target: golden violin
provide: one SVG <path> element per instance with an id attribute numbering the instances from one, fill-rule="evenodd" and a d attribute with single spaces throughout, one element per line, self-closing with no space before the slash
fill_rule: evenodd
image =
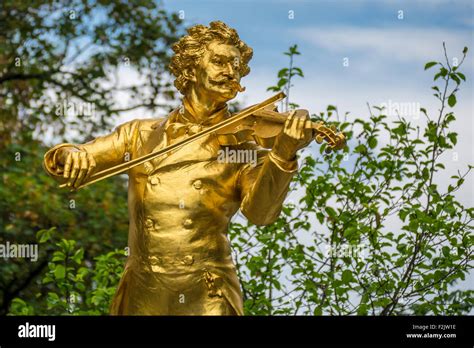
<path id="1" fill-rule="evenodd" d="M 268 109 L 262 109 L 245 118 L 238 123 L 221 129 L 216 132 L 220 145 L 235 145 L 250 141 L 254 141 L 261 146 L 270 150 L 273 146 L 275 138 L 281 133 L 284 124 L 290 114 L 294 113 L 298 116 L 306 114 L 307 110 L 293 110 L 288 114 L 284 114 Z M 327 127 L 323 121 L 314 122 L 308 119 L 305 125 L 305 129 L 311 129 L 313 132 L 313 137 L 319 145 L 325 140 L 328 144 L 325 150 L 328 153 L 334 150 L 342 149 L 346 143 L 346 139 L 344 134 L 337 131 L 335 126 Z"/>
<path id="2" fill-rule="evenodd" d="M 91 175 L 88 181 L 79 186 L 78 188 L 84 187 L 101 180 L 125 172 L 134 167 L 166 154 L 176 149 L 212 133 L 216 135 L 221 145 L 234 145 L 249 141 L 254 141 L 261 146 L 267 148 L 272 148 L 276 136 L 281 132 L 288 115 L 278 113 L 269 109 L 273 107 L 274 103 L 284 98 L 285 94 L 281 92 L 264 101 L 241 111 L 223 121 L 164 148 L 146 155 L 118 165 L 114 166 Z M 326 127 L 323 122 L 317 122 L 307 121 L 305 128 L 312 129 L 314 139 L 319 143 L 325 141 L 328 143 L 327 152 L 340 149 L 345 146 L 346 139 L 343 133 L 337 133 L 335 127 Z M 296 114 L 307 111 L 301 110 L 294 110 Z M 67 184 L 63 184 L 59 187 L 66 187 Z"/>

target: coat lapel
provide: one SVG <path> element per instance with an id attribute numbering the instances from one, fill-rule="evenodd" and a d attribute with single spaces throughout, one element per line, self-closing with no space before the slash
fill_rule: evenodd
<path id="1" fill-rule="evenodd" d="M 166 121 L 167 123 L 167 118 L 163 118 L 158 120 L 149 127 L 146 127 L 140 130 L 140 140 L 141 146 L 138 150 L 138 156 L 140 157 L 148 154 L 158 150 L 165 147 L 167 142 L 166 132 L 164 132 Z M 145 171 L 149 176 L 154 170 L 154 169 L 163 158 L 161 156 L 145 163 L 144 164 Z"/>

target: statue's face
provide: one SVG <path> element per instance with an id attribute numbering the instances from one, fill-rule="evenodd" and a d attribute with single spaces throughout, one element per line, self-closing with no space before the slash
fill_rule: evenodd
<path id="1" fill-rule="evenodd" d="M 241 77 L 239 72 L 240 70 L 241 58 L 240 51 L 234 46 L 217 42 L 216 41 L 209 44 L 205 53 L 194 72 L 195 82 L 195 89 L 200 94 L 207 94 L 216 101 L 225 102 L 235 97 L 238 92 L 238 87 Z"/>

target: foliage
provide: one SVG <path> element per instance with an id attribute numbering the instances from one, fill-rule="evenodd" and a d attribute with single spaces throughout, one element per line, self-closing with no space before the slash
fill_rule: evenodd
<path id="1" fill-rule="evenodd" d="M 71 130 L 75 129 L 80 135 L 90 137 L 111 125 L 111 116 L 117 115 L 121 111 L 145 108 L 156 111 L 159 106 L 168 107 L 168 101 L 174 99 L 174 90 L 167 73 L 171 44 L 177 41 L 181 21 L 176 13 L 167 13 L 153 0 L 126 1 L 54 0 L 50 1 L 38 0 L 25 2 L 18 0 L 3 0 L 0 9 L 0 98 L 2 126 L 0 132 L 2 138 L 17 140 L 27 130 L 35 130 L 37 134 L 52 133 L 63 137 L 67 126 L 69 141 L 71 141 Z M 128 86 L 118 78 L 127 71 L 139 73 L 142 78 Z M 116 98 L 119 93 L 126 93 L 131 96 L 128 100 Z"/>
<path id="2" fill-rule="evenodd" d="M 306 156 L 291 187 L 301 198 L 299 202 L 286 204 L 278 221 L 270 226 L 261 227 L 234 223 L 230 231 L 239 273 L 243 281 L 246 314 L 330 314 L 387 315 L 466 314 L 473 308 L 472 290 L 454 290 L 454 286 L 463 280 L 472 267 L 472 226 L 474 207 L 464 207 L 455 197 L 455 192 L 460 190 L 472 166 L 463 173 L 453 175 L 447 188 L 440 187 L 438 177 L 445 168 L 441 155 L 456 146 L 457 134 L 449 129 L 456 118 L 452 108 L 456 103 L 456 94 L 465 77 L 459 70 L 462 62 L 457 66 L 451 66 L 446 58 L 446 63 L 434 62 L 426 64 L 427 69 L 436 65 L 440 68 L 433 79 L 440 84 L 432 87 L 440 104 L 439 114 L 431 118 L 425 109 L 420 109 L 426 118 L 425 129 L 416 128 L 404 116 L 393 122 L 389 122 L 386 110 L 376 106 L 368 119 L 340 120 L 337 107 L 329 105 L 326 111 L 312 118 L 335 124 L 349 138 L 349 146 L 341 153 L 324 154 L 325 144 L 320 147 L 321 157 Z"/>
<path id="3" fill-rule="evenodd" d="M 268 87 L 267 90 L 268 91 L 278 92 L 283 91 L 287 96 L 284 102 L 283 108 L 286 113 L 290 108 L 292 109 L 296 108 L 300 105 L 294 103 L 290 103 L 290 95 L 291 87 L 293 86 L 291 82 L 293 77 L 296 76 L 304 77 L 302 69 L 294 66 L 294 56 L 302 54 L 298 50 L 297 44 L 291 46 L 287 52 L 283 54 L 289 56 L 289 67 L 279 70 L 278 75 L 279 80 L 276 85 Z"/>
<path id="4" fill-rule="evenodd" d="M 177 40 L 182 30 L 181 21 L 177 14 L 164 11 L 161 4 L 151 0 L 123 1 L 72 0 L 67 2 L 58 0 L 37 0 L 25 2 L 17 0 L 4 0 L 0 6 L 0 149 L 2 153 L 0 160 L 1 175 L 0 190 L 0 243 L 32 244 L 36 242 L 35 235 L 39 230 L 55 227 L 62 238 L 76 241 L 76 247 L 84 249 L 84 263 L 92 263 L 96 257 L 126 247 L 128 225 L 127 196 L 124 178 L 116 177 L 75 193 L 59 190 L 56 183 L 46 175 L 42 167 L 43 156 L 51 143 L 58 143 L 62 140 L 82 143 L 105 131 L 109 131 L 116 115 L 121 111 L 147 109 L 157 113 L 161 107 L 168 108 L 175 98 L 167 67 L 171 54 L 171 44 Z M 46 292 L 51 286 L 40 281 L 45 275 L 55 249 L 54 245 L 41 244 L 38 262 L 21 259 L 0 259 L 0 315 L 7 313 L 14 298 L 19 297 L 36 309 L 42 307 L 44 299 L 34 294 Z M 134 79 L 131 85 L 117 78 L 125 73 L 140 74 L 141 79 Z M 129 99 L 121 98 L 121 93 L 128 93 Z"/>
<path id="5" fill-rule="evenodd" d="M 123 178 L 118 177 L 98 183 L 89 189 L 72 192 L 58 189 L 56 182 L 47 176 L 42 167 L 42 157 L 47 149 L 35 140 L 20 144 L 10 145 L 4 150 L 0 163 L 2 169 L 0 189 L 0 214 L 1 218 L 0 231 L 0 243 L 4 245 L 8 241 L 20 244 L 32 244 L 37 242 L 35 236 L 38 230 L 56 227 L 63 238 L 77 240 L 78 246 L 86 250 L 84 257 L 90 263 L 95 257 L 118 248 L 123 250 L 127 244 L 128 219 L 126 187 Z M 12 299 L 20 295 L 33 305 L 39 300 L 33 294 L 43 291 L 44 285 L 36 280 L 45 270 L 54 250 L 48 242 L 40 246 L 38 262 L 32 262 L 28 259 L 0 259 L 0 313 L 6 313 Z"/>
<path id="6" fill-rule="evenodd" d="M 48 269 L 41 280 L 45 286 L 45 290 L 35 295 L 39 300 L 39 305 L 33 306 L 19 298 L 15 298 L 12 303 L 10 315 L 100 315 L 108 312 L 117 285 L 123 270 L 124 251 L 115 250 L 94 258 L 94 265 L 84 259 L 84 248 L 76 246 L 76 241 L 60 238 L 55 228 L 47 230 L 40 230 L 37 235 L 39 243 L 43 244 L 47 243 L 55 246 L 51 259 L 48 264 Z"/>

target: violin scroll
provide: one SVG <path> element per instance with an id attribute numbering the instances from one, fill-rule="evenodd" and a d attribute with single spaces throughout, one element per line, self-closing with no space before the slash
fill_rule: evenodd
<path id="1" fill-rule="evenodd" d="M 346 146 L 346 139 L 345 135 L 341 132 L 337 132 L 337 129 L 335 125 L 332 125 L 329 127 L 326 126 L 323 121 L 313 122 L 309 121 L 311 122 L 311 126 L 315 131 L 316 135 L 315 136 L 315 141 L 320 145 L 323 141 L 327 141 L 328 145 L 325 150 L 326 153 L 330 153 L 332 151 L 340 150 Z"/>

